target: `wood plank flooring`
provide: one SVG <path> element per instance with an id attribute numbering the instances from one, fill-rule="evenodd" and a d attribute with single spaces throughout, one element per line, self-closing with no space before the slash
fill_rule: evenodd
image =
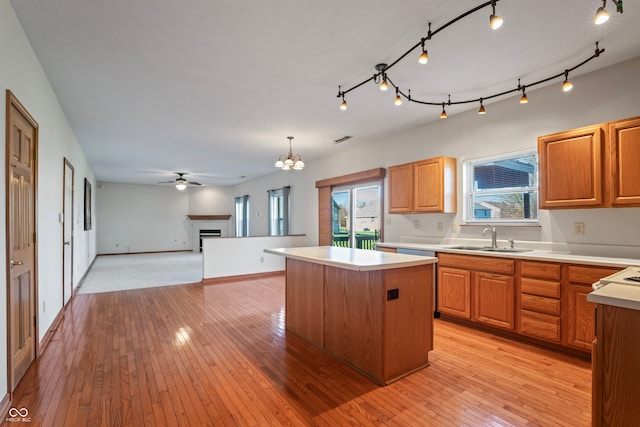
<path id="1" fill-rule="evenodd" d="M 435 350 L 430 353 L 431 366 L 387 387 L 380 387 L 291 333 L 284 332 L 284 277 L 269 278 L 212 285 L 195 284 L 76 296 L 67 309 L 63 321 L 43 355 L 31 367 L 16 391 L 12 407 L 28 408 L 33 426 L 261 426 L 265 425 L 322 426 L 358 425 L 495 426 L 590 426 L 590 365 L 583 361 L 437 320 L 435 327 Z"/>

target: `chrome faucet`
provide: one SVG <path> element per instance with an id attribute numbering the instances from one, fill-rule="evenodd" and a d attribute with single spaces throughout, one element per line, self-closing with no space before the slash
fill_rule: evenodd
<path id="1" fill-rule="evenodd" d="M 497 249 L 497 230 L 495 226 L 489 224 L 488 227 L 483 230 L 482 235 L 484 237 L 487 231 L 491 233 L 491 240 L 492 238 L 491 247 L 493 249 Z"/>

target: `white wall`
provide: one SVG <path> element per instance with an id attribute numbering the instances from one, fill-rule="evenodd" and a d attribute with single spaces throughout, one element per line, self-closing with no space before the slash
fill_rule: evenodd
<path id="1" fill-rule="evenodd" d="M 44 336 L 56 316 L 62 308 L 62 225 L 58 220 L 58 215 L 62 212 L 63 192 L 63 166 L 65 156 L 75 168 L 74 231 L 74 287 L 86 271 L 95 257 L 95 230 L 84 232 L 83 227 L 83 195 L 84 177 L 88 178 L 95 188 L 94 176 L 60 105 L 8 1 L 0 1 L 0 55 L 3 59 L 0 63 L 0 87 L 11 90 L 39 124 L 37 232 L 38 303 L 40 340 Z M 6 328 L 0 328 L 0 365 L 7 366 Z M 7 387 L 7 369 L 0 369 L 0 400 Z M 6 319 L 6 292 L 1 292 L 0 297 L 0 318 Z M 0 186 L 0 197 L 6 205 L 6 185 Z M 6 211 L 4 206 L 0 211 L 0 223 L 6 223 Z M 6 122 L 3 118 L 0 122 L 0 134 L 5 135 Z M 0 259 L 6 260 L 6 250 L 4 244 L 0 248 Z M 5 148 L 0 151 L 0 163 L 5 166 Z M 2 101 L 0 111 L 1 116 L 6 117 L 6 106 Z M 4 225 L 0 229 L 0 234 L 6 242 L 6 231 Z M 6 289 L 6 279 L 4 273 L 0 281 Z"/>
<path id="2" fill-rule="evenodd" d="M 291 184 L 292 233 L 305 233 L 313 243 L 318 241 L 317 193 L 315 181 L 378 167 L 383 167 L 443 155 L 458 158 L 458 214 L 386 215 L 385 241 L 401 241 L 414 238 L 480 237 L 481 227 L 461 226 L 462 220 L 462 160 L 536 148 L 538 136 L 597 123 L 616 120 L 640 115 L 640 85 L 636 84 L 640 71 L 640 58 L 582 76 L 573 78 L 574 90 L 563 94 L 558 83 L 536 90 L 528 90 L 529 104 L 519 105 L 517 96 L 486 105 L 487 115 L 481 116 L 474 110 L 375 140 L 354 139 L 336 148 L 336 154 L 308 162 L 306 168 L 299 172 L 280 172 L 234 187 L 236 195 L 250 194 L 252 230 L 266 230 L 267 217 L 257 215 L 266 211 L 266 189 Z M 640 208 L 588 209 L 557 211 L 539 211 L 540 227 L 499 227 L 499 238 L 506 239 L 569 243 L 577 251 L 580 244 L 586 244 L 592 251 L 594 245 L 621 245 L 620 256 L 640 258 L 640 229 L 637 222 L 640 217 Z M 574 236 L 572 222 L 585 222 L 585 236 Z M 437 231 L 437 222 L 444 222 L 443 231 Z M 426 113 L 436 115 L 437 111 L 423 107 Z M 420 225 L 419 229 L 414 229 L 413 222 L 417 219 Z"/>
<path id="3" fill-rule="evenodd" d="M 305 246 L 307 242 L 306 236 L 288 236 L 241 237 L 237 238 L 213 238 L 203 239 L 203 279 L 281 271 L 285 270 L 285 257 L 264 253 L 264 249 L 298 247 Z"/>
<path id="4" fill-rule="evenodd" d="M 181 250 L 191 250 L 191 226 L 186 216 L 189 212 L 189 189 L 179 192 L 174 186 L 140 185 L 109 183 L 99 183 L 96 190 L 96 210 L 98 219 L 97 232 L 97 253 L 103 254 Z"/>

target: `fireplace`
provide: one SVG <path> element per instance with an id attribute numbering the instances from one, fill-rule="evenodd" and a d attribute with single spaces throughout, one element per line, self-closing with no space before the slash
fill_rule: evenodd
<path id="1" fill-rule="evenodd" d="M 221 237 L 222 235 L 222 230 L 220 229 L 200 229 L 199 232 L 199 249 L 201 253 L 202 251 L 202 240 L 203 238 L 216 237 Z"/>

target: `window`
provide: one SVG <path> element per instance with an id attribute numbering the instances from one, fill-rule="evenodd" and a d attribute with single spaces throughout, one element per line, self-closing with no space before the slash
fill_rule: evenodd
<path id="1" fill-rule="evenodd" d="M 235 199 L 235 221 L 236 237 L 245 237 L 249 235 L 249 198 L 248 194 L 243 196 L 237 197 Z"/>
<path id="2" fill-rule="evenodd" d="M 511 222 L 524 223 L 537 223 L 538 199 L 538 187 L 537 178 L 538 174 L 537 153 L 532 151 L 465 161 L 463 162 L 464 184 L 464 219 L 466 223 L 480 222 L 507 223 Z"/>
<path id="3" fill-rule="evenodd" d="M 381 214 L 382 208 L 381 185 L 377 183 L 363 184 L 346 187 L 340 187 L 332 189 L 332 246 L 350 247 L 374 250 L 376 242 L 380 241 L 381 231 Z"/>
<path id="4" fill-rule="evenodd" d="M 290 187 L 289 186 L 278 189 L 268 190 L 269 200 L 269 235 L 289 235 L 289 213 L 290 191 Z"/>

